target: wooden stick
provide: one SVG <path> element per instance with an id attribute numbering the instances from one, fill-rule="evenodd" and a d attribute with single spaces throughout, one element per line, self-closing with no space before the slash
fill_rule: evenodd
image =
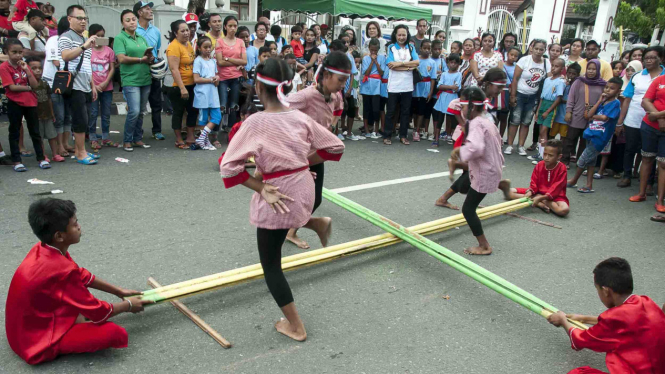
<path id="1" fill-rule="evenodd" d="M 232 344 L 229 342 L 197 315 L 181 302 L 178 300 L 172 300 L 171 304 L 186 316 L 200 328 L 210 336 L 224 348 L 227 349 L 232 347 Z M 149 277 L 147 282 L 150 287 L 155 288 L 162 287 L 153 277 Z"/>
<path id="2" fill-rule="evenodd" d="M 509 212 L 503 214 L 505 214 L 505 215 L 525 220 L 542 225 L 555 228 L 558 229 L 562 229 L 562 227 L 557 225 L 539 220 L 533 218 L 527 217 L 513 213 Z M 486 206 L 480 205 L 479 206 L 480 208 L 484 208 Z"/>

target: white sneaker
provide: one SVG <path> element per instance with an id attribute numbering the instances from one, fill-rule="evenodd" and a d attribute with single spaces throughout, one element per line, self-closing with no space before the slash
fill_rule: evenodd
<path id="1" fill-rule="evenodd" d="M 356 141 L 361 140 L 357 136 L 351 133 L 351 135 L 350 136 L 346 136 L 346 139 L 349 140 Z"/>
<path id="2" fill-rule="evenodd" d="M 509 155 L 511 155 L 513 150 L 513 147 L 511 146 L 507 146 L 504 151 L 504 154 Z"/>
<path id="3" fill-rule="evenodd" d="M 370 138 L 373 139 L 378 139 L 382 137 L 380 136 L 376 133 L 376 132 L 372 132 L 370 135 Z"/>
<path id="4" fill-rule="evenodd" d="M 347 131 L 345 131 L 341 134 L 344 136 L 347 136 Z"/>
<path id="5" fill-rule="evenodd" d="M 525 156 L 527 155 L 527 151 L 526 151 L 525 147 L 519 147 L 518 152 L 518 154 L 521 156 Z"/>
<path id="6" fill-rule="evenodd" d="M 433 135 L 429 135 L 428 137 L 428 141 L 434 141 L 434 137 Z"/>
<path id="7" fill-rule="evenodd" d="M 366 135 L 365 137 L 366 133 L 365 135 L 361 135 L 355 136 L 360 140 L 366 140 Z"/>
<path id="8" fill-rule="evenodd" d="M 342 134 L 338 134 L 337 136 L 340 140 L 344 141 L 345 139 L 345 138 Z"/>

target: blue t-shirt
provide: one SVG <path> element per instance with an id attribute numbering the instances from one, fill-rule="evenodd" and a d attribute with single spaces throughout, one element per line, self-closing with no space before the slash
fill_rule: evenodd
<path id="1" fill-rule="evenodd" d="M 608 117 L 608 121 L 591 120 L 588 127 L 583 131 L 583 138 L 592 143 L 596 150 L 601 151 L 611 139 L 612 135 L 614 134 L 615 128 L 621 109 L 620 100 L 616 99 L 615 100 L 601 104 L 598 108 L 596 115 L 604 115 Z"/>
<path id="2" fill-rule="evenodd" d="M 255 46 L 250 46 L 246 48 L 246 53 L 247 63 L 245 67 L 246 71 L 250 71 L 254 66 L 258 65 L 259 62 L 258 57 L 258 50 Z"/>
<path id="3" fill-rule="evenodd" d="M 439 79 L 438 86 L 443 85 L 454 85 L 458 87 L 453 93 L 441 91 L 439 96 L 435 104 L 434 109 L 442 113 L 447 113 L 448 107 L 451 101 L 455 99 L 459 98 L 459 92 L 461 88 L 462 73 L 458 72 L 451 73 L 449 71 L 442 74 L 441 78 Z"/>
<path id="4" fill-rule="evenodd" d="M 386 65 L 386 69 L 384 71 L 383 77 L 380 88 L 380 96 L 384 98 L 388 98 L 388 94 L 387 87 L 388 83 L 387 82 L 390 74 L 389 70 Z"/>
<path id="5" fill-rule="evenodd" d="M 508 65 L 504 63 L 504 71 L 506 72 L 507 76 L 507 81 L 506 90 L 510 86 L 513 80 L 515 68 L 516 65 L 514 64 L 511 66 Z"/>
<path id="6" fill-rule="evenodd" d="M 438 66 L 436 61 L 430 58 L 425 59 L 420 59 L 418 69 L 424 81 L 417 83 L 415 89 L 413 93 L 413 97 L 419 98 L 425 98 L 429 95 L 431 88 L 431 83 L 433 80 L 436 84 L 437 76 L 437 72 Z M 428 79 L 429 77 L 429 81 L 425 81 Z"/>
<path id="7" fill-rule="evenodd" d="M 568 99 L 571 86 L 572 85 L 566 85 L 562 96 L 562 102 L 558 107 L 556 111 L 556 114 L 553 120 L 553 122 L 567 125 L 567 122 L 565 121 L 566 107 Z"/>
<path id="8" fill-rule="evenodd" d="M 560 77 L 556 78 L 548 78 L 544 81 L 543 88 L 541 96 L 542 99 L 552 101 L 556 100 L 557 97 L 563 95 L 563 92 L 566 85 L 564 79 Z"/>
<path id="9" fill-rule="evenodd" d="M 360 94 L 373 96 L 374 95 L 380 95 L 381 85 L 381 79 L 378 70 L 376 65 L 372 65 L 372 69 L 369 75 L 379 76 L 379 78 L 374 77 L 374 78 L 368 76 L 366 81 L 362 82 L 365 78 L 365 72 L 369 67 L 372 61 L 370 56 L 365 56 L 362 61 L 361 72 Z M 377 55 L 377 61 L 382 71 L 385 72 L 387 68 L 385 63 L 386 57 L 382 55 Z"/>
<path id="10" fill-rule="evenodd" d="M 204 84 L 197 84 L 194 88 L 194 97 L 193 106 L 198 109 L 211 108 L 219 108 L 220 106 L 218 91 L 217 87 L 211 83 Z M 217 64 L 215 59 L 210 59 L 206 60 L 199 56 L 195 60 L 193 66 L 193 73 L 198 75 L 202 78 L 211 78 L 217 74 Z"/>
<path id="11" fill-rule="evenodd" d="M 355 60 L 351 53 L 347 53 L 347 57 L 348 57 L 352 67 L 352 71 L 351 69 L 352 74 L 347 80 L 343 94 L 344 96 L 349 89 L 349 88 L 351 81 L 351 77 L 356 75 L 358 72 L 355 62 Z"/>

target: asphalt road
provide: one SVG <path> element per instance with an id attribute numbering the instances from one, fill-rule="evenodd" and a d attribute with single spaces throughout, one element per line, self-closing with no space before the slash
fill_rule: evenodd
<path id="1" fill-rule="evenodd" d="M 61 357 L 52 362 L 31 368 L 12 352 L 5 339 L 0 339 L 0 373 L 211 373 L 215 372 L 268 373 L 562 373 L 584 364 L 605 370 L 603 354 L 573 351 L 563 330 L 554 328 L 543 319 L 405 243 L 292 272 L 286 274 L 309 336 L 305 343 L 294 342 L 274 331 L 272 324 L 281 316 L 262 279 L 186 299 L 185 303 L 235 345 L 226 351 L 167 303 L 152 307 L 140 315 L 120 315 L 113 320 L 127 329 L 131 338 L 129 348 Z M 65 192 L 57 197 L 75 201 L 83 232 L 82 242 L 69 250 L 74 259 L 99 277 L 127 288 L 145 289 L 149 275 L 165 285 L 258 262 L 255 229 L 248 224 L 249 191 L 241 187 L 225 190 L 220 179 L 216 160 L 221 152 L 174 149 L 171 133 L 164 142 L 148 141 L 154 147 L 127 153 L 120 149 L 102 149 L 99 166 L 81 166 L 69 160 L 46 171 L 39 170 L 34 159 L 25 159 L 29 172 L 17 174 L 8 167 L 0 168 L 0 298 L 4 301 L 13 272 L 36 240 L 27 222 L 28 205 L 54 188 Z M 594 289 L 591 270 L 600 261 L 611 256 L 625 256 L 633 267 L 636 293 L 649 295 L 659 303 L 665 302 L 662 265 L 665 261 L 663 225 L 647 220 L 654 212 L 652 197 L 645 203 L 627 202 L 636 187 L 620 190 L 611 178 L 594 182 L 595 194 L 583 195 L 570 191 L 572 214 L 563 220 L 528 207 L 518 213 L 562 226 L 561 230 L 502 215 L 484 222 L 485 233 L 496 251 L 490 256 L 471 259 L 564 311 L 593 314 L 605 310 Z M 326 164 L 325 187 L 335 188 L 446 171 L 447 145 L 438 153 L 427 152 L 428 142 L 386 147 L 370 140 L 349 142 L 342 162 Z M 407 226 L 459 213 L 433 206 L 434 202 L 450 184 L 446 177 L 346 193 L 346 197 Z M 381 233 L 379 229 L 325 200 L 316 214 L 334 218 L 333 245 Z M 467 227 L 432 235 L 431 239 L 458 253 L 476 242 Z M 527 186 L 533 166 L 517 154 L 507 156 L 504 174 L 516 185 Z M 25 183 L 30 177 L 55 182 L 41 187 Z M 7 150 L 7 124 L 0 125 L 0 138 Z M 113 116 L 112 130 L 121 130 L 124 117 Z M 499 192 L 487 197 L 484 205 L 502 202 Z M 318 248 L 314 233 L 301 230 L 303 237 Z M 283 255 L 299 253 L 294 246 L 285 243 Z M 128 164 L 113 161 L 116 156 L 130 159 Z M 4 302 L 0 304 L 0 321 L 4 324 Z M 113 297 L 94 292 L 97 296 L 113 302 Z M 164 116 L 164 127 L 169 128 L 171 118 Z M 463 196 L 451 200 L 461 206 Z"/>

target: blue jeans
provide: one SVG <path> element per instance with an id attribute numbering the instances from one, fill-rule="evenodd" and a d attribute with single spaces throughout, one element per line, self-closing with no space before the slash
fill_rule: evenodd
<path id="1" fill-rule="evenodd" d="M 236 118 L 236 114 L 239 109 L 238 105 L 240 90 L 240 82 L 238 78 L 220 81 L 218 86 L 220 103 L 220 109 L 223 115 L 228 114 L 227 126 L 232 127 L 237 122 Z M 219 131 L 219 125 L 216 125 L 213 131 Z"/>
<path id="2" fill-rule="evenodd" d="M 522 125 L 530 126 L 534 113 L 534 111 L 536 108 L 538 100 L 538 96 L 536 93 L 529 95 L 517 92 L 516 99 L 516 105 L 513 109 L 513 113 L 511 121 L 511 124 L 515 126 Z"/>
<path id="3" fill-rule="evenodd" d="M 98 93 L 97 100 L 90 103 L 89 108 L 90 117 L 89 120 L 89 137 L 92 142 L 98 140 L 96 129 L 97 119 L 99 112 L 101 112 L 102 132 L 102 140 L 109 139 L 109 133 L 111 109 L 113 95 L 113 91 L 102 91 L 104 92 Z"/>
<path id="4" fill-rule="evenodd" d="M 123 87 L 123 92 L 129 108 L 124 127 L 124 133 L 123 142 L 126 143 L 138 142 L 142 140 L 143 134 L 143 115 L 149 96 L 151 85 L 141 86 L 142 87 L 130 86 Z"/>
<path id="5" fill-rule="evenodd" d="M 55 123 L 54 125 L 58 134 L 61 134 L 65 132 L 71 132 L 71 127 L 72 123 L 71 118 L 70 109 L 69 105 L 66 105 L 66 102 L 63 96 L 58 94 L 52 93 L 51 96 L 55 118 Z"/>

